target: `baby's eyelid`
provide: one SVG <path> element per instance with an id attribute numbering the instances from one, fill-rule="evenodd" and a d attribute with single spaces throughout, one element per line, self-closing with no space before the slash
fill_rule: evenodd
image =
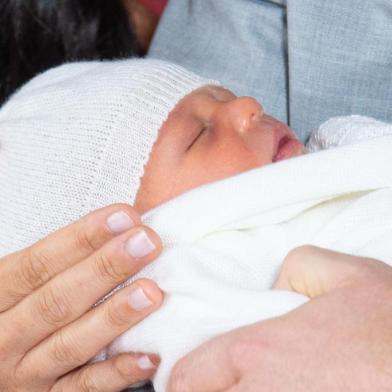
<path id="1" fill-rule="evenodd" d="M 207 127 L 206 123 L 201 123 L 200 130 L 196 137 L 193 140 L 186 150 L 186 152 L 188 152 L 198 140 L 202 135 L 206 130 L 207 132 L 208 126 Z"/>

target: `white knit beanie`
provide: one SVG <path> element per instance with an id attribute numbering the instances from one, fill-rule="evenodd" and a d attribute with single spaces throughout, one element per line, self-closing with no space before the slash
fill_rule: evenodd
<path id="1" fill-rule="evenodd" d="M 217 82 L 202 78 L 176 65 L 156 60 L 133 59 L 113 62 L 87 62 L 68 64 L 48 71 L 33 79 L 11 98 L 0 110 L 0 201 L 3 211 L 0 215 L 0 226 L 7 227 L 11 237 L 16 235 L 15 242 L 20 245 L 19 237 L 25 245 L 95 209 L 116 202 L 133 203 L 151 151 L 161 126 L 180 99 L 199 87 Z M 31 229 L 21 228 L 26 222 L 17 222 L 13 225 L 6 221 L 5 210 L 15 212 L 14 220 L 29 219 Z M 3 244 L 0 235 L 0 251 L 13 240 L 8 237 Z M 25 219 L 18 212 L 23 206 Z"/>

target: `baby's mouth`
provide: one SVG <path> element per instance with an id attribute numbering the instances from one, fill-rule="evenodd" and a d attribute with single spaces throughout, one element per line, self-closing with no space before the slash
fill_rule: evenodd
<path id="1" fill-rule="evenodd" d="M 304 154 L 304 147 L 302 143 L 294 136 L 288 128 L 282 126 L 278 126 L 276 133 L 276 138 L 274 155 L 271 162 L 276 162 L 288 159 L 297 156 Z"/>

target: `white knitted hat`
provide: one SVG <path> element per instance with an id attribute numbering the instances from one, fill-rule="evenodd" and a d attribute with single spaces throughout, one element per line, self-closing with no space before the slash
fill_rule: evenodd
<path id="1" fill-rule="evenodd" d="M 218 83 L 200 77 L 178 66 L 158 60 L 134 59 L 114 62 L 84 62 L 64 65 L 41 74 L 26 85 L 9 100 L 0 111 L 0 180 L 3 190 L 0 195 L 0 205 L 10 205 L 10 199 L 15 201 L 13 208 L 17 211 L 19 205 L 30 205 L 31 219 L 47 225 L 38 235 L 45 234 L 94 209 L 116 202 L 133 203 L 153 145 L 157 138 L 159 129 L 179 100 L 192 91 L 204 85 Z M 32 233 L 32 240 L 38 236 Z"/>

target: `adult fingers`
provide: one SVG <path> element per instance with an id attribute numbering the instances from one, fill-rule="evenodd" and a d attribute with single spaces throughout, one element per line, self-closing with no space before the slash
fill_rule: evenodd
<path id="1" fill-rule="evenodd" d="M 296 248 L 289 252 L 284 261 L 277 279 L 274 285 L 275 289 L 296 291 L 309 297 L 313 298 L 331 291 L 335 289 L 347 286 L 362 280 L 365 281 L 378 274 L 391 274 L 390 269 L 387 265 L 377 260 L 368 258 L 355 256 L 313 246 L 307 245 Z"/>
<path id="2" fill-rule="evenodd" d="M 207 392 L 226 391 L 235 386 L 240 379 L 240 372 L 236 364 L 236 360 L 238 345 L 233 343 L 235 342 L 236 331 L 219 336 L 205 343 L 193 351 L 175 365 L 170 377 L 167 388 L 167 392 Z"/>
<path id="3" fill-rule="evenodd" d="M 12 349 L 22 354 L 62 327 L 77 319 L 84 313 L 96 302 L 116 286 L 141 269 L 159 255 L 162 247 L 160 239 L 157 234 L 147 227 L 136 227 L 110 241 L 91 256 L 60 274 L 8 311 L 0 315 L 1 325 L 8 326 L 7 341 L 12 342 L 18 341 L 18 345 Z M 22 334 L 14 325 L 29 326 L 29 334 Z"/>
<path id="4" fill-rule="evenodd" d="M 107 301 L 92 310 L 79 319 L 55 333 L 39 345 L 26 354 L 18 367 L 18 372 L 29 380 L 37 371 L 41 373 L 40 380 L 49 383 L 84 364 L 122 333 L 135 325 L 161 305 L 163 298 L 163 294 L 154 282 L 142 279 L 119 291 Z"/>
<path id="5" fill-rule="evenodd" d="M 140 215 L 131 207 L 124 204 L 116 204 L 90 213 L 76 222 L 50 235 L 33 245 L 23 250 L 19 251 L 0 259 L 0 312 L 7 310 L 33 291 L 42 286 L 55 276 L 88 256 L 98 249 L 109 240 L 120 233 L 140 224 Z"/>
<path id="6" fill-rule="evenodd" d="M 83 392 L 89 392 L 93 391 L 100 392 L 117 392 L 126 388 L 129 386 L 151 378 L 153 375 L 159 363 L 159 359 L 156 355 L 132 354 L 127 353 L 114 357 L 109 360 L 86 366 L 65 376 L 52 388 L 52 392 L 74 391 Z"/>

